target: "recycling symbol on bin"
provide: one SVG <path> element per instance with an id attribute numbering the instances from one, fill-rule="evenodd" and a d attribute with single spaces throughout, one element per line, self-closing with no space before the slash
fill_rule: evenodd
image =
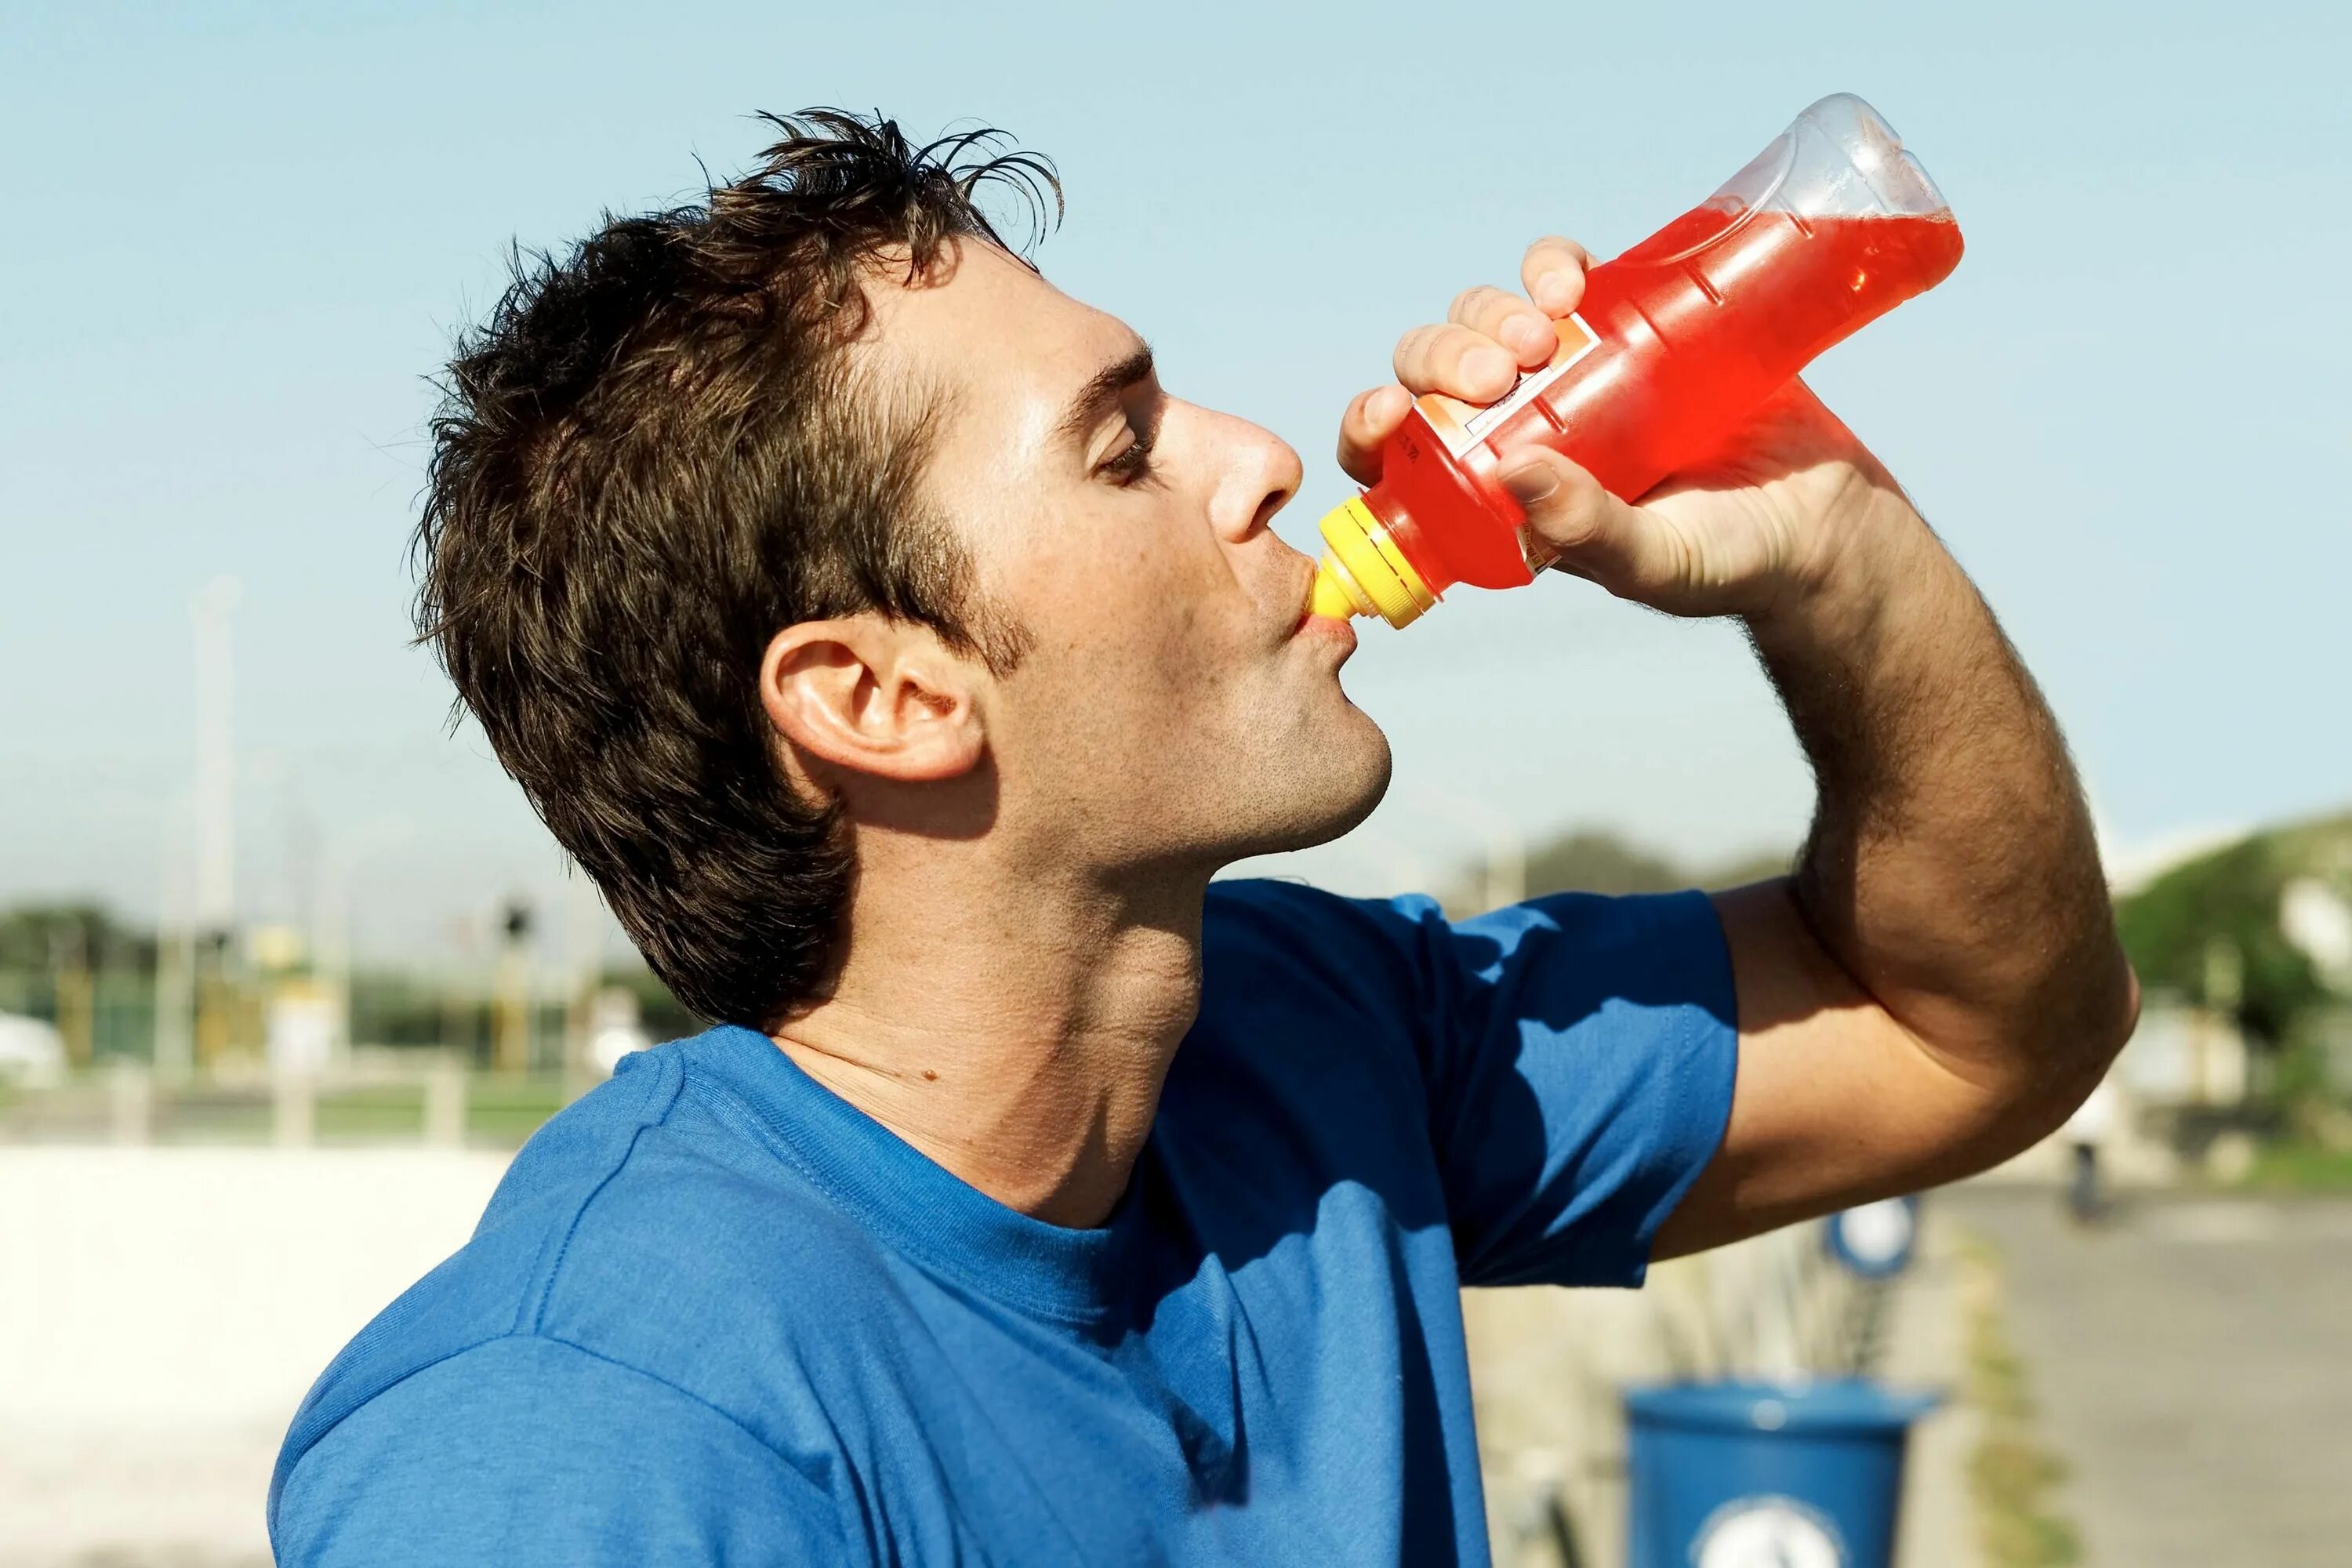
<path id="1" fill-rule="evenodd" d="M 1844 1568 L 1847 1560 L 1832 1530 L 1817 1512 L 1793 1499 L 1775 1495 L 1740 1499 L 1721 1507 L 1709 1518 L 1690 1552 L 1695 1568 Z"/>

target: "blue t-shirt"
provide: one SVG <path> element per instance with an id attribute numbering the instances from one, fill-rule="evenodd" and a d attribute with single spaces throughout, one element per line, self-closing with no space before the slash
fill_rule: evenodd
<path id="1" fill-rule="evenodd" d="M 1713 1153 L 1727 1118 L 1737 1047 L 1728 957 L 1706 899 L 1553 897 L 1454 926 L 1424 900 L 1366 904 L 1277 883 L 1218 883 L 1206 907 L 1203 995 L 1126 1194 L 1100 1229 L 1064 1229 L 1020 1215 L 961 1183 L 805 1075 L 761 1034 L 730 1026 L 646 1052 L 546 1126 L 520 1153 L 467 1246 L 386 1309 L 322 1373 L 288 1434 L 268 1500 L 272 1540 L 284 1568 L 403 1563 L 1017 1565 L 1485 1563 L 1487 1551 L 1457 1288 L 1465 1284 L 1638 1285 L 1657 1228 Z"/>

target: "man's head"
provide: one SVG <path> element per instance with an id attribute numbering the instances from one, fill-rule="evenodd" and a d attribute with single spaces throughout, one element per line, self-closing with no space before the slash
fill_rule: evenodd
<path id="1" fill-rule="evenodd" d="M 973 200 L 992 182 L 1035 202 L 1051 179 L 1040 160 L 980 157 L 985 136 L 910 149 L 894 127 L 822 111 L 788 120 L 760 170 L 688 209 L 611 222 L 566 258 L 525 268 L 485 327 L 461 344 L 439 418 L 422 528 L 419 621 L 504 763 L 675 992 L 706 1016 L 772 1027 L 820 992 L 838 951 L 861 864 L 887 841 L 891 866 L 978 851 L 1003 877 L 1100 881 L 1197 875 L 1233 858 L 1328 838 L 1367 813 L 1387 779 L 1386 743 L 1337 687 L 1345 630 L 1300 616 L 1312 564 L 1266 531 L 1300 478 L 1296 455 L 1265 431 L 1165 397 L 1133 332 L 1055 290 L 1003 245 Z"/>

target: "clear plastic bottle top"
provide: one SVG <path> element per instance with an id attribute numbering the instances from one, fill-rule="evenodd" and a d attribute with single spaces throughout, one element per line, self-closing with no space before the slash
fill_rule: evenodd
<path id="1" fill-rule="evenodd" d="M 1457 582 L 1498 588 L 1526 583 L 1549 562 L 1541 542 L 1528 537 L 1522 511 L 1494 479 L 1502 454 L 1531 442 L 1566 452 L 1616 494 L 1632 500 L 1704 453 L 1827 347 L 1948 275 L 1961 256 L 1961 237 L 1940 192 L 1890 125 L 1858 97 L 1843 93 L 1819 100 L 1709 198 L 1622 256 L 1591 270 L 1580 309 L 1559 323 L 1560 352 L 1495 404 L 1480 409 L 1438 395 L 1425 395 L 1383 449 L 1381 482 L 1328 515 L 1321 527 L 1328 547 L 1309 606 L 1317 614 L 1377 614 L 1397 626 L 1410 623 Z"/>
<path id="2" fill-rule="evenodd" d="M 1687 260 L 1764 213 L 1778 212 L 1798 219 L 1948 216 L 1949 206 L 1926 171 L 1883 117 L 1855 95 L 1840 93 L 1819 100 L 1700 205 L 1617 258 L 1630 265 L 1664 265 Z"/>

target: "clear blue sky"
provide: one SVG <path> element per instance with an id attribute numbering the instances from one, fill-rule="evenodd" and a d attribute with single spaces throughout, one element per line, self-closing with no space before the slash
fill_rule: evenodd
<path id="1" fill-rule="evenodd" d="M 756 152 L 749 110 L 827 103 L 885 110 L 918 134 L 978 118 L 1060 162 L 1070 217 L 1040 254 L 1048 274 L 1150 336 L 1172 389 L 1270 425 L 1307 456 L 1309 489 L 1283 530 L 1302 545 L 1342 487 L 1328 452 L 1342 400 L 1383 375 L 1391 340 L 1472 280 L 1510 281 L 1524 240 L 1559 228 L 1612 253 L 1707 192 L 1817 95 L 1856 90 L 1897 125 L 1955 202 L 1969 247 L 1957 277 L 1828 358 L 1814 382 L 1897 471 L 1980 583 L 2052 696 L 2116 838 L 2295 814 L 2352 797 L 2352 547 L 2346 257 L 2352 254 L 2352 28 L 2341 5 L 2215 5 L 1234 6 L 238 5 L 16 4 L 0 16 L 0 899 L 84 892 L 152 910 L 166 807 L 190 770 L 188 597 L 215 572 L 240 576 L 241 893 L 254 914 L 283 913 L 305 833 L 352 853 L 362 942 L 422 952 L 508 890 L 548 888 L 558 860 L 475 734 L 444 735 L 446 686 L 405 637 L 408 533 L 433 371 L 453 328 L 496 295 L 504 245 L 561 243 L 600 214 L 682 199 Z M 1664 622 L 1561 579 L 1511 596 L 1465 595 L 1406 634 L 1369 631 L 1348 683 L 1397 742 L 1398 789 L 1365 835 L 1301 863 L 1351 890 L 1444 869 L 1476 852 L 1465 797 L 1534 830 L 1605 824 L 1699 859 L 1797 837 L 1809 789 L 1769 696 L 1729 629 Z"/>

